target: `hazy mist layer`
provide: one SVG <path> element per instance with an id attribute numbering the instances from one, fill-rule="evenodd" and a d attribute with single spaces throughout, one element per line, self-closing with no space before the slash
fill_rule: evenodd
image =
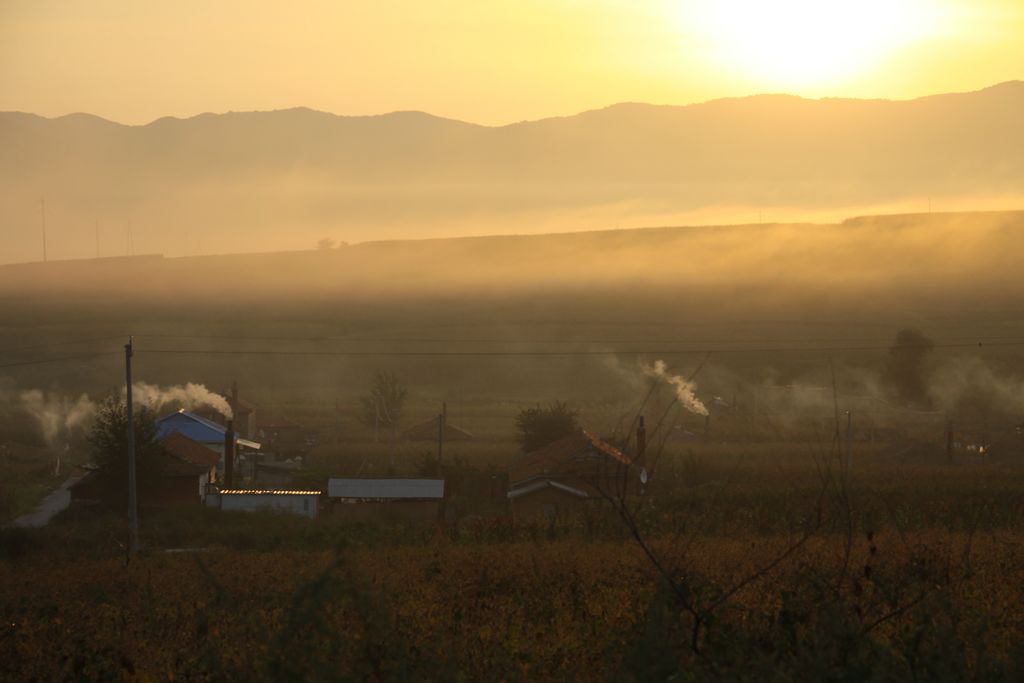
<path id="1" fill-rule="evenodd" d="M 527 236 L 504 236 L 413 241 L 372 242 L 338 248 L 267 254 L 173 258 L 154 256 L 15 265 L 0 268 L 0 289 L 9 308 L 75 305 L 81 300 L 94 307 L 126 301 L 144 305 L 146 311 L 180 307 L 195 313 L 223 306 L 258 306 L 262 303 L 342 303 L 376 308 L 385 303 L 401 306 L 452 301 L 465 308 L 490 307 L 495 300 L 520 300 L 538 308 L 556 301 L 590 302 L 614 310 L 632 296 L 649 308 L 664 300 L 670 309 L 724 315 L 856 311 L 879 313 L 906 311 L 970 311 L 1015 306 L 1024 259 L 1024 211 L 870 217 L 851 219 L 840 224 L 784 224 L 631 230 Z"/>
<path id="2" fill-rule="evenodd" d="M 808 220 L 833 220 L 860 212 L 958 209 L 1015 208 L 1024 193 L 1024 131 L 1018 123 L 1024 108 L 1024 83 L 1012 82 L 974 93 L 937 96 L 908 101 L 808 100 L 786 96 L 763 96 L 682 107 L 624 104 L 575 116 L 489 128 L 409 112 L 372 117 L 341 117 L 304 109 L 159 120 L 145 126 L 124 126 L 83 114 L 48 120 L 30 114 L 0 113 L 0 262 L 40 260 L 42 252 L 40 199 L 44 198 L 50 259 L 149 253 L 184 255 L 302 249 L 325 237 L 348 242 L 477 234 L 554 232 L 649 225 Z"/>

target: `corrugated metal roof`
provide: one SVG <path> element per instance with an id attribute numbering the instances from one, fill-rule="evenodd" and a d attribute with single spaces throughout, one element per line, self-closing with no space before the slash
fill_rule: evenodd
<path id="1" fill-rule="evenodd" d="M 210 468 L 218 464 L 219 456 L 217 452 L 187 437 L 180 432 L 174 431 L 159 441 L 166 452 L 177 459 L 191 464 L 200 465 Z"/>
<path id="2" fill-rule="evenodd" d="M 438 418 L 434 417 L 413 426 L 406 430 L 402 434 L 402 438 L 410 440 L 436 440 L 438 437 Z M 445 422 L 444 441 L 463 441 L 473 439 L 473 434 L 447 421 Z"/>
<path id="3" fill-rule="evenodd" d="M 157 436 L 158 440 L 164 439 L 172 433 L 177 432 L 198 443 L 223 443 L 226 428 L 222 425 L 187 411 L 182 410 L 162 417 L 157 421 L 158 429 Z M 236 432 L 235 437 L 236 444 L 253 449 L 260 449 L 260 444 L 240 437 Z"/>
<path id="4" fill-rule="evenodd" d="M 309 490 L 270 490 L 248 489 L 230 489 L 218 491 L 222 495 L 302 495 L 306 496 L 311 495 L 321 495 L 321 491 Z"/>
<path id="5" fill-rule="evenodd" d="M 580 430 L 539 449 L 517 457 L 509 467 L 510 486 L 514 488 L 523 483 L 543 478 L 563 479 L 604 477 L 618 473 L 620 467 L 630 467 L 631 461 L 622 451 L 585 430 Z"/>
<path id="6" fill-rule="evenodd" d="M 570 494 L 580 498 L 587 498 L 591 496 L 585 491 L 553 480 L 548 479 L 539 481 L 509 490 L 507 497 L 513 499 L 550 487 Z"/>
<path id="7" fill-rule="evenodd" d="M 328 483 L 328 493 L 331 498 L 379 499 L 440 499 L 444 497 L 444 479 L 385 479 L 331 478 Z"/>

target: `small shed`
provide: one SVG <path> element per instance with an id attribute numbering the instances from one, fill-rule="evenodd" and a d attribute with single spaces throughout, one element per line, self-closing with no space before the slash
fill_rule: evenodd
<path id="1" fill-rule="evenodd" d="M 328 483 L 328 492 L 333 514 L 349 519 L 395 521 L 405 520 L 420 521 L 432 521 L 440 518 L 445 494 L 445 481 L 441 479 L 414 479 L 394 478 L 376 479 L 354 478 L 331 478 Z"/>
<path id="2" fill-rule="evenodd" d="M 280 461 L 271 461 L 255 462 L 254 467 L 254 485 L 277 488 L 285 488 L 291 484 L 294 474 L 302 470 L 302 457 Z"/>
<path id="3" fill-rule="evenodd" d="M 602 501 L 631 492 L 638 487 L 640 469 L 624 452 L 585 430 L 580 430 L 539 449 L 523 455 L 513 461 L 509 469 L 509 490 L 507 494 L 513 513 L 518 516 L 556 516 L 581 509 L 581 505 Z"/>
<path id="4" fill-rule="evenodd" d="M 212 492 L 207 495 L 207 505 L 226 511 L 268 511 L 295 514 L 317 519 L 321 492 L 312 490 L 243 489 L 229 489 Z"/>
<path id="5" fill-rule="evenodd" d="M 269 415 L 260 417 L 256 429 L 256 435 L 260 440 L 266 451 L 276 454 L 280 457 L 292 457 L 305 455 L 316 443 L 310 443 L 307 433 L 300 424 L 282 415 Z"/>

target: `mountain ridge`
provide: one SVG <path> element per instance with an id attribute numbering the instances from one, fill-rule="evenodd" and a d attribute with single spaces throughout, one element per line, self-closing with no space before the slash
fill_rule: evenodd
<path id="1" fill-rule="evenodd" d="M 907 103 L 938 98 L 946 98 L 990 92 L 1002 92 L 1015 88 L 1024 93 L 1024 79 L 1012 79 L 974 90 L 930 94 L 906 99 L 829 96 L 814 98 L 782 92 L 769 92 L 740 96 L 729 96 L 682 104 L 673 104 L 632 101 L 615 102 L 605 106 L 565 115 L 556 115 L 492 125 L 478 123 L 461 119 L 434 114 L 423 110 L 397 110 L 372 114 L 345 114 L 321 110 L 302 105 L 277 109 L 259 110 L 230 110 L 222 112 L 201 112 L 187 116 L 163 116 L 144 123 L 135 124 L 125 123 L 87 112 L 74 112 L 48 117 L 36 113 L 19 110 L 1 110 L 0 116 L 19 115 L 33 117 L 47 121 L 57 121 L 78 117 L 88 117 L 126 128 L 144 128 L 167 121 L 182 122 L 213 117 L 251 114 L 268 115 L 306 112 L 341 119 L 362 119 L 385 118 L 406 115 L 420 115 L 435 120 L 452 122 L 485 129 L 500 129 L 530 123 L 568 119 L 596 112 L 601 112 L 622 107 L 638 107 L 677 110 L 725 103 L 764 99 L 782 98 L 810 103 L 823 102 Z"/>
<path id="2" fill-rule="evenodd" d="M 973 92 L 898 101 L 831 99 L 811 100 L 785 95 L 763 95 L 684 106 L 622 104 L 569 116 L 491 128 L 411 111 L 364 117 L 342 117 L 310 109 L 202 115 L 187 119 L 162 118 L 145 126 L 124 126 L 84 113 L 51 120 L 25 113 L 0 115 L 0 253 L 5 261 L 29 261 L 40 251 L 40 199 L 44 199 L 53 257 L 121 253 L 129 235 L 137 251 L 180 253 L 276 250 L 314 244 L 323 236 L 349 242 L 473 234 L 561 232 L 626 225 L 742 222 L 761 213 L 788 221 L 926 207 L 1006 208 L 1024 197 L 1024 83 L 1016 81 Z"/>

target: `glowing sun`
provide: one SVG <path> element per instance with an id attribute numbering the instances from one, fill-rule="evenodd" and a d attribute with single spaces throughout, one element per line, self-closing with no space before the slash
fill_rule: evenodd
<path id="1" fill-rule="evenodd" d="M 938 0 L 710 0 L 685 4 L 684 19 L 690 30 L 696 30 L 715 60 L 731 70 L 741 71 L 767 83 L 786 85 L 810 85 L 855 75 L 872 67 L 900 48 L 933 32 L 939 19 Z"/>

